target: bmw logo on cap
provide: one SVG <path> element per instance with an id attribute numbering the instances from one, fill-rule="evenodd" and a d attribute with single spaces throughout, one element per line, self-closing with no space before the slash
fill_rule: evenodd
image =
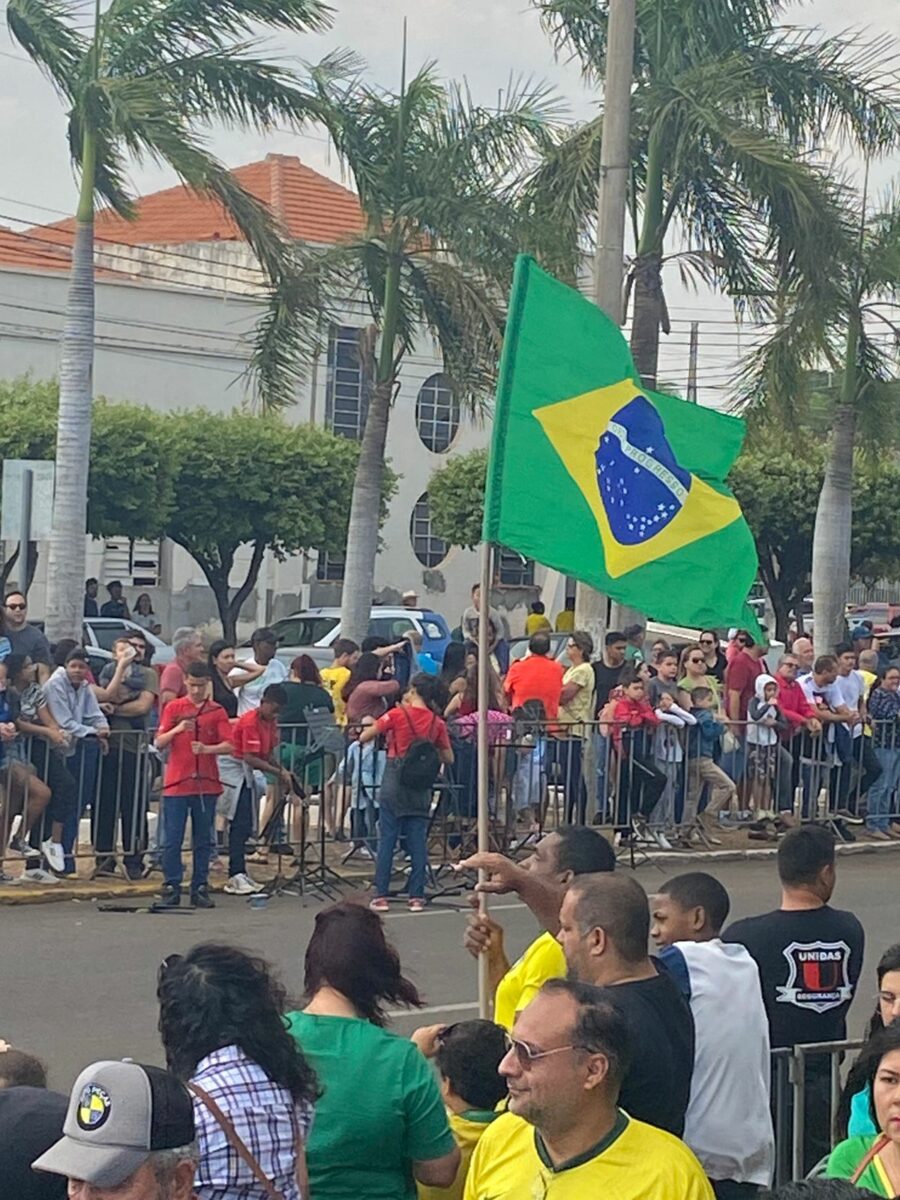
<path id="1" fill-rule="evenodd" d="M 95 1131 L 104 1125 L 108 1118 L 111 1110 L 111 1099 L 109 1093 L 100 1085 L 91 1083 L 85 1086 L 81 1094 L 77 1115 L 77 1121 L 80 1128 L 86 1131 Z"/>

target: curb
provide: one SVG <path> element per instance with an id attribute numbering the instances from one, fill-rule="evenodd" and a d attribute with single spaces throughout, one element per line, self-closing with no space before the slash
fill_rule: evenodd
<path id="1" fill-rule="evenodd" d="M 0 888 L 0 906 L 14 907 L 67 901 L 82 902 L 99 900 L 149 897 L 159 892 L 160 880 L 156 878 L 135 882 L 109 880 L 95 881 L 88 880 L 73 886 L 20 885 L 12 884 Z M 765 861 L 775 859 L 778 847 L 773 844 L 758 848 L 671 852 L 636 851 L 635 866 L 698 863 L 710 864 L 740 861 Z M 883 855 L 900 852 L 900 841 L 890 844 L 859 843 L 855 844 L 838 844 L 836 849 L 838 856 Z M 368 880 L 369 876 L 360 872 L 347 872 L 344 877 L 348 887 L 358 887 L 360 880 Z M 217 880 L 209 885 L 212 892 L 222 892 L 225 882 Z M 627 865 L 627 854 L 620 854 L 617 861 L 622 865 Z"/>

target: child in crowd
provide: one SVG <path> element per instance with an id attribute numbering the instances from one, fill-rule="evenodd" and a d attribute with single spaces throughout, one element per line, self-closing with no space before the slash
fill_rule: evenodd
<path id="1" fill-rule="evenodd" d="M 687 775 L 687 790 L 681 830 L 683 840 L 690 842 L 699 840 L 699 833 L 696 827 L 700 795 L 705 784 L 710 784 L 710 794 L 706 811 L 714 817 L 723 812 L 736 815 L 739 807 L 737 789 L 733 781 L 714 761 L 725 727 L 713 714 L 717 704 L 717 697 L 711 688 L 699 686 L 693 689 L 691 695 L 692 704 L 691 713 L 696 723 L 689 733 Z"/>
<path id="2" fill-rule="evenodd" d="M 440 1079 L 440 1086 L 451 1130 L 460 1152 L 460 1163 L 454 1183 L 445 1189 L 418 1185 L 418 1200 L 462 1200 L 470 1161 L 481 1135 L 501 1113 L 497 1106 L 507 1097 L 506 1081 L 499 1073 L 499 1065 L 507 1051 L 504 1029 L 490 1021 L 477 1019 L 446 1026 L 428 1026 L 416 1031 L 411 1038 L 426 1057 L 435 1060 Z"/>
<path id="3" fill-rule="evenodd" d="M 757 811 L 757 818 L 771 809 L 771 799 L 777 764 L 779 734 L 790 728 L 777 703 L 778 687 L 775 679 L 766 673 L 756 679 L 754 697 L 750 699 L 748 706 L 748 721 L 746 731 L 747 755 L 747 773 L 751 788 L 751 803 Z"/>
<path id="4" fill-rule="evenodd" d="M 683 780 L 682 769 L 684 754 L 681 737 L 678 730 L 694 724 L 694 718 L 687 708 L 690 696 L 677 685 L 679 662 L 677 653 L 671 650 L 661 654 L 657 667 L 657 676 L 649 681 L 647 688 L 650 702 L 665 714 L 654 734 L 653 751 L 655 765 L 667 781 L 658 802 L 650 817 L 650 823 L 653 827 L 652 837 L 662 850 L 670 850 L 672 846 L 667 835 L 674 830 L 675 820 L 676 796 Z"/>
<path id="5" fill-rule="evenodd" d="M 646 823 L 666 788 L 667 778 L 654 762 L 650 738 L 661 723 L 670 721 L 669 710 L 674 703 L 670 695 L 661 696 L 658 708 L 654 708 L 647 699 L 645 680 L 629 669 L 622 674 L 620 684 L 611 697 L 611 707 L 604 708 L 604 717 L 608 714 L 612 739 L 619 758 L 619 781 L 616 820 L 616 836 L 618 841 L 632 837 L 632 829 L 647 837 Z"/>

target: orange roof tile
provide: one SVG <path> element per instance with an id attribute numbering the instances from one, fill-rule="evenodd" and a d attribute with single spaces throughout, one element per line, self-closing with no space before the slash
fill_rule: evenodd
<path id="1" fill-rule="evenodd" d="M 68 273 L 71 266 L 71 235 L 69 231 L 41 227 L 28 231 L 20 232 L 12 230 L 5 226 L 0 226 L 0 266 L 29 269 L 52 270 Z M 132 274 L 126 271 L 114 270 L 94 266 L 96 277 L 112 278 Z"/>
<path id="2" fill-rule="evenodd" d="M 332 244 L 364 229 L 364 220 L 358 199 L 354 193 L 305 166 L 294 156 L 271 154 L 263 161 L 236 168 L 232 173 L 244 188 L 271 208 L 291 238 L 312 243 Z M 99 242 L 105 240 L 134 245 L 173 245 L 216 240 L 242 240 L 239 231 L 218 202 L 181 185 L 139 198 L 136 220 L 127 221 L 106 209 L 98 213 L 95 222 L 95 234 Z M 41 228 L 41 237 L 45 230 L 71 231 L 74 223 L 68 220 Z"/>

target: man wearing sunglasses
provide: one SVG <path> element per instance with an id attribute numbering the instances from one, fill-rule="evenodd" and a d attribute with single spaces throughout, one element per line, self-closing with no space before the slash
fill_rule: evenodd
<path id="1" fill-rule="evenodd" d="M 693 1154 L 678 1139 L 636 1119 L 618 1107 L 620 1088 L 628 1067 L 631 1037 L 626 1018 L 600 989 L 555 978 L 544 985 L 531 1005 L 518 1017 L 500 1068 L 509 1089 L 509 1111 L 495 1120 L 481 1137 L 469 1170 L 464 1200 L 582 1200 L 586 1197 L 614 1196 L 619 1200 L 669 1196 L 681 1200 L 713 1200 L 710 1185 Z"/>
<path id="2" fill-rule="evenodd" d="M 49 679 L 51 672 L 49 643 L 43 632 L 27 620 L 28 605 L 26 596 L 17 590 L 7 594 L 4 601 L 4 614 L 7 634 L 14 654 L 26 655 L 37 665 L 38 681 L 41 685 Z"/>

